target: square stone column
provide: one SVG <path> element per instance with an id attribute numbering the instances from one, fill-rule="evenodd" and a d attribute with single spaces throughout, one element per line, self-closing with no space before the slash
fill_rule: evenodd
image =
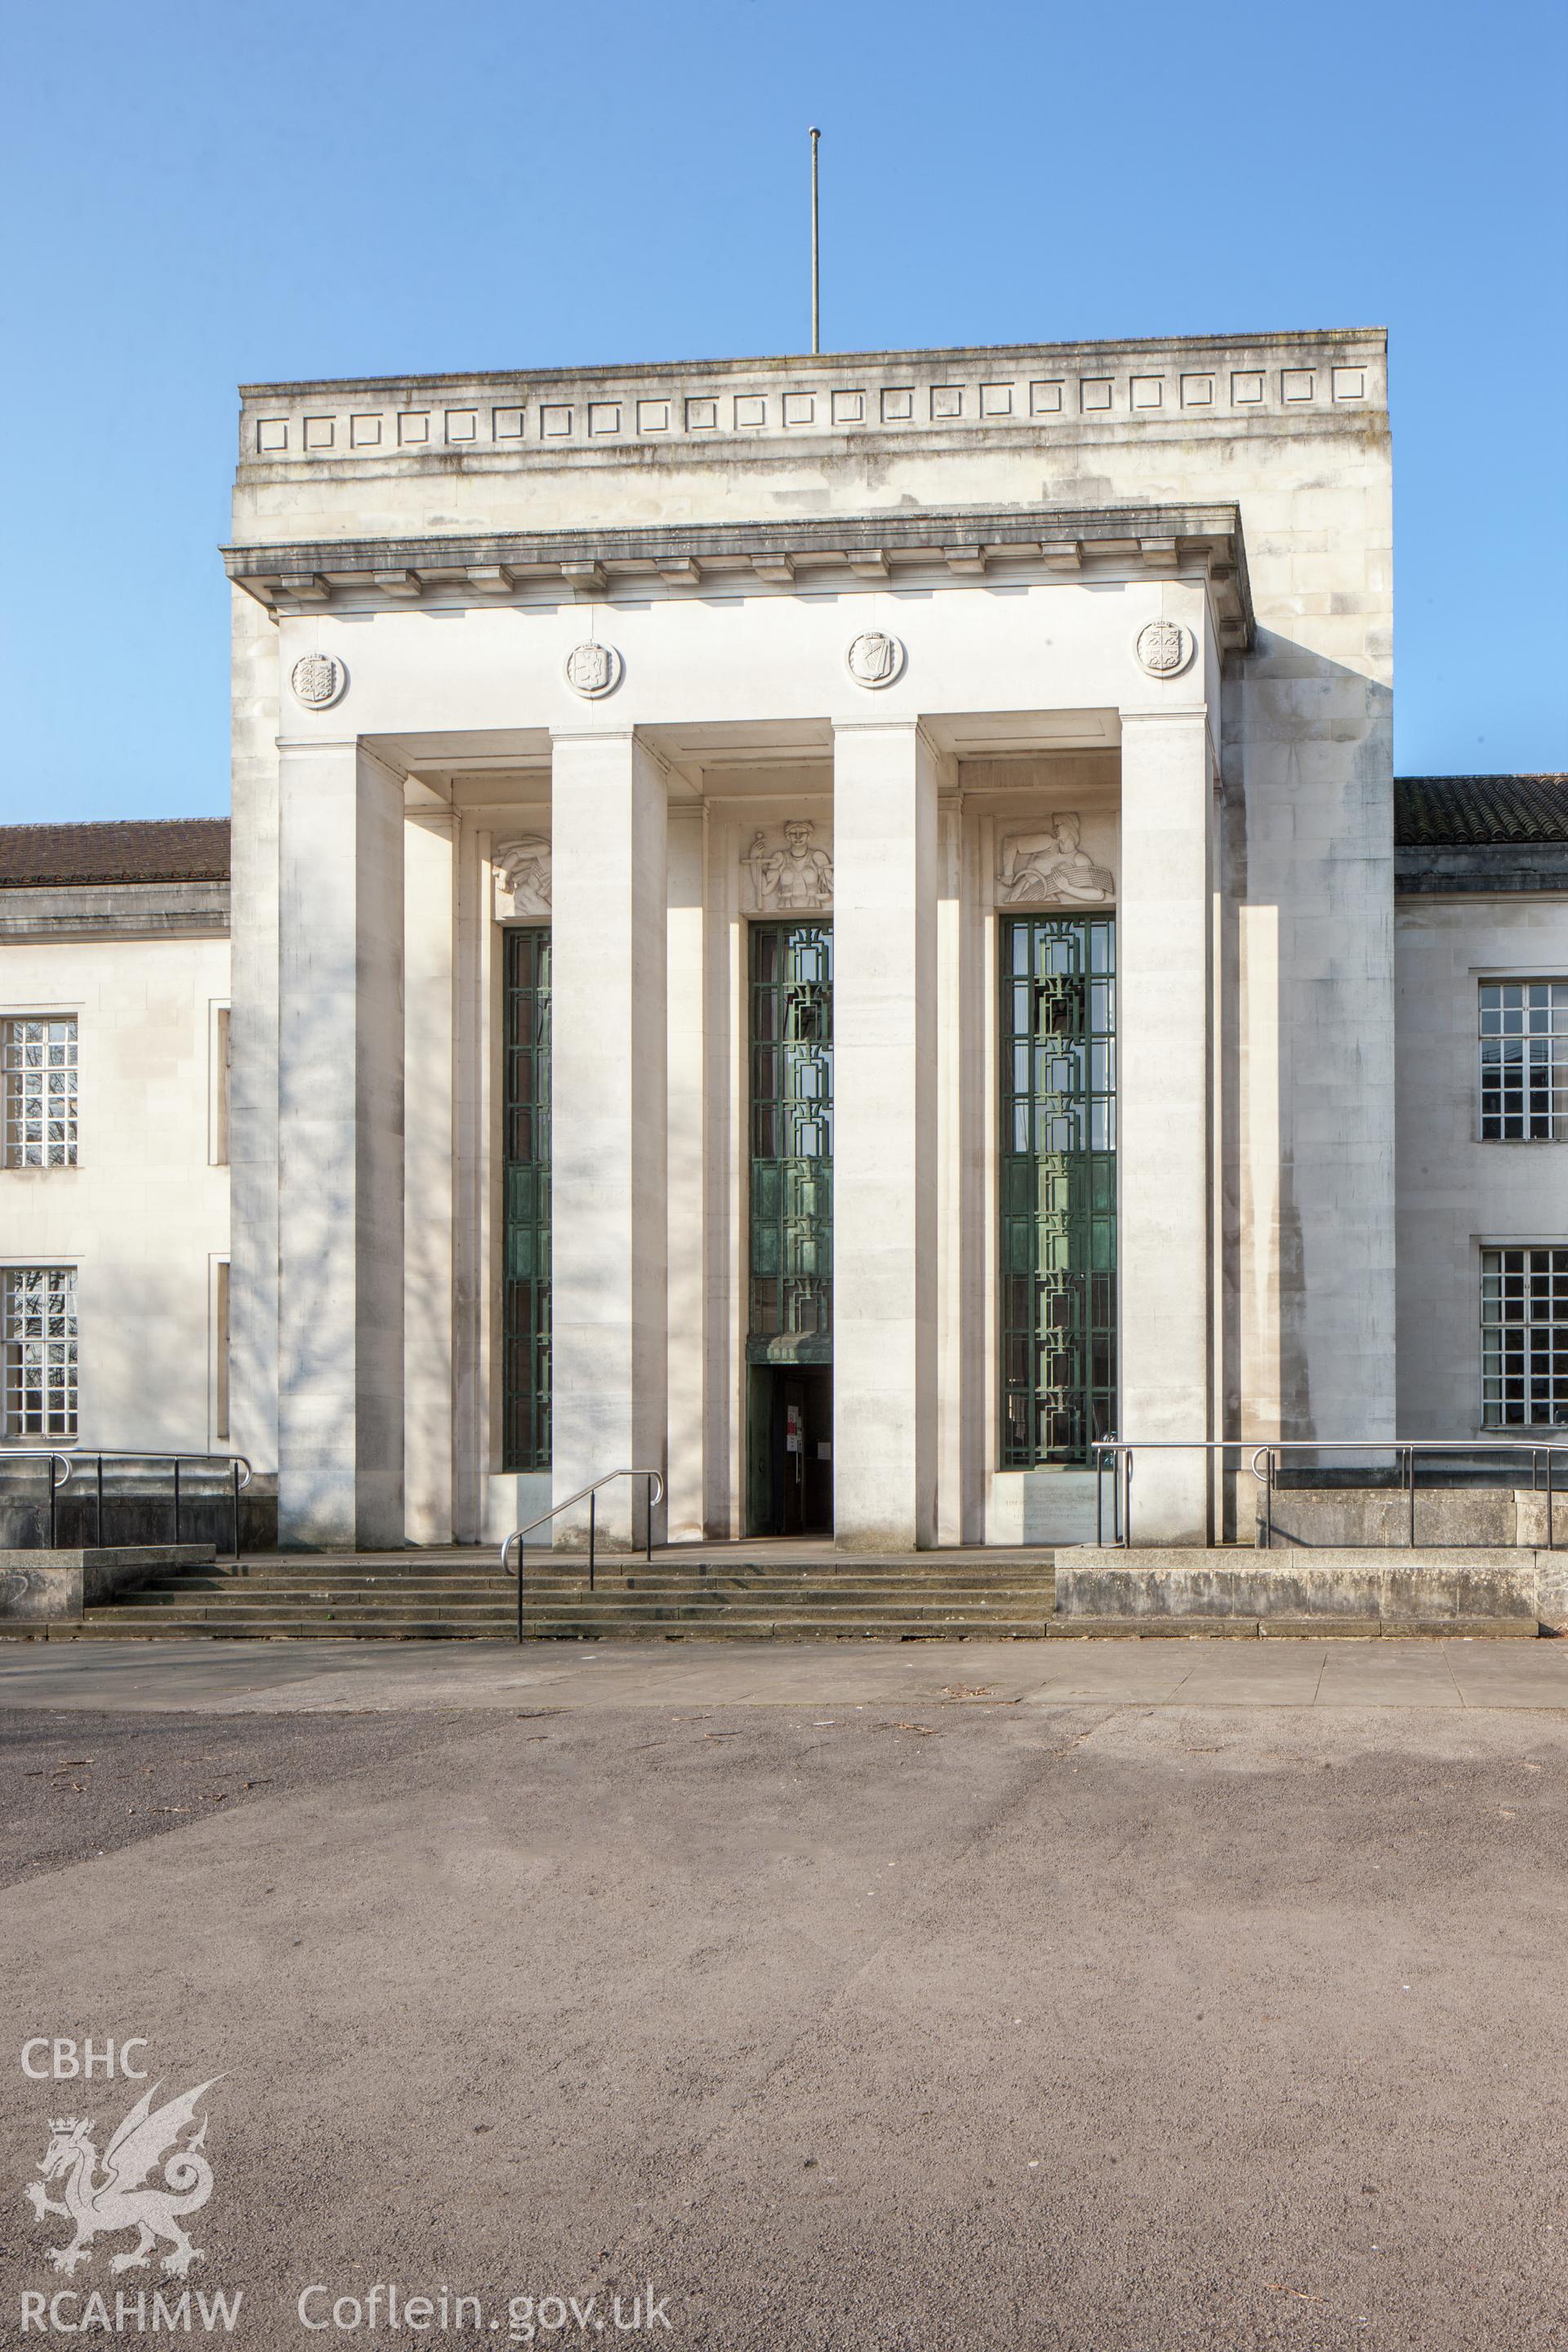
<path id="1" fill-rule="evenodd" d="M 456 1107 L 454 968 L 458 816 L 447 810 L 411 812 L 405 822 L 405 1053 L 410 1079 L 405 1103 L 405 1535 L 411 1544 L 443 1545 L 454 1542 L 454 1367 Z"/>
<path id="2" fill-rule="evenodd" d="M 279 1539 L 307 1548 L 385 1548 L 404 1542 L 404 782 L 353 740 L 283 747 L 279 772 Z"/>
<path id="3" fill-rule="evenodd" d="M 705 1213 L 709 1143 L 706 937 L 706 819 L 701 805 L 671 815 L 668 852 L 668 1433 L 667 1525 L 671 1541 L 700 1539 L 706 1531 L 708 1415 L 708 1221 Z"/>
<path id="4" fill-rule="evenodd" d="M 609 1470 L 665 1466 L 667 1379 L 667 791 L 663 767 L 630 732 L 556 735 L 552 748 L 552 1497 L 557 1503 Z M 645 1539 L 644 1486 L 620 1480 L 598 1497 L 598 1536 L 607 1549 L 628 1549 Z M 556 1522 L 556 1542 L 572 1549 L 586 1542 L 586 1509 Z"/>
<path id="5" fill-rule="evenodd" d="M 835 728 L 834 1045 L 834 1507 L 837 1546 L 849 1551 L 898 1552 L 934 1542 L 937 1465 L 937 758 L 917 722 L 840 725 Z"/>
<path id="6" fill-rule="evenodd" d="M 1168 714 L 1121 714 L 1121 877 L 1118 908 L 1118 1114 L 1121 1415 L 1117 1434 L 1136 1443 L 1213 1437 L 1212 1323 L 1213 770 L 1206 711 L 1202 708 Z M 1135 1458 L 1131 1521 L 1134 1543 L 1200 1544 L 1208 1540 L 1210 1475 L 1204 1454 L 1145 1452 Z"/>

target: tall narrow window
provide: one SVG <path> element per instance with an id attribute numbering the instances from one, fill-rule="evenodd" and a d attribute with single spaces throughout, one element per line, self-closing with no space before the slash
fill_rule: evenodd
<path id="1" fill-rule="evenodd" d="M 503 1223 L 503 1467 L 510 1470 L 546 1469 L 551 1464 L 551 932 L 546 927 L 510 929 L 504 935 Z"/>
<path id="2" fill-rule="evenodd" d="M 74 1017 L 44 1018 L 15 1017 L 0 1022 L 0 1086 L 3 1089 L 3 1150 L 7 1167 L 48 1167 L 76 1165 L 78 1146 L 77 1024 Z"/>
<path id="3" fill-rule="evenodd" d="M 1110 917 L 1064 919 L 1026 917 L 1002 922 L 1000 1198 L 1002 1381 L 1001 1463 L 1007 1469 L 1089 1462 L 1091 1441 L 1113 1435 L 1116 1395 L 1116 1118 L 1114 921 Z"/>
<path id="4" fill-rule="evenodd" d="M 230 1435 L 230 1261 L 218 1259 L 215 1266 L 213 1307 L 214 1314 L 214 1436 L 220 1441 L 226 1441 Z"/>
<path id="5" fill-rule="evenodd" d="M 229 1161 L 230 1080 L 232 1063 L 230 1008 L 226 1005 L 215 1005 L 211 1036 L 212 1086 L 211 1116 L 211 1164 L 226 1165 Z"/>
<path id="6" fill-rule="evenodd" d="M 1483 1249 L 1481 1255 L 1483 1423 L 1487 1428 L 1568 1425 L 1568 1247 L 1517 1246 Z"/>
<path id="7" fill-rule="evenodd" d="M 33 1437 L 47 1440 L 75 1438 L 78 1425 L 78 1341 L 76 1310 L 76 1268 L 68 1266 L 0 1268 L 0 1429 L 7 1438 Z"/>
<path id="8" fill-rule="evenodd" d="M 1480 1134 L 1484 1140 L 1555 1140 L 1568 1139 L 1568 981 L 1547 980 L 1521 982 L 1482 982 L 1479 992 Z"/>
<path id="9" fill-rule="evenodd" d="M 832 932 L 822 923 L 775 923 L 751 926 L 751 1171 L 749 1351 L 754 1360 L 827 1363 L 832 1358 Z"/>

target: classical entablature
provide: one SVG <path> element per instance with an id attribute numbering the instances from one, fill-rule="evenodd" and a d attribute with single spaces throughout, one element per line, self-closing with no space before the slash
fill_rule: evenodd
<path id="1" fill-rule="evenodd" d="M 444 537 L 374 539 L 229 547 L 224 556 L 231 579 L 275 613 L 426 601 L 458 605 L 496 602 L 614 602 L 617 593 L 648 596 L 831 591 L 870 585 L 925 587 L 984 580 L 1202 574 L 1210 581 L 1223 644 L 1249 646 L 1254 623 L 1239 510 L 1229 503 L 1065 510 L 1058 508 L 952 509 L 823 520 Z"/>
<path id="2" fill-rule="evenodd" d="M 1346 331 L 1237 337 L 1203 337 L 700 361 L 570 371 L 531 371 L 243 386 L 238 471 L 242 483 L 299 487 L 303 478 L 405 475 L 624 465 L 633 451 L 640 467 L 663 467 L 869 451 L 1104 441 L 1108 437 L 1278 433 L 1339 415 L 1382 412 L 1387 395 L 1383 331 Z"/>

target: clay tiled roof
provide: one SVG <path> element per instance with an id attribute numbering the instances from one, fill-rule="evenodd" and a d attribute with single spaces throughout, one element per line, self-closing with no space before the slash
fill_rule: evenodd
<path id="1" fill-rule="evenodd" d="M 227 881 L 230 869 L 230 828 L 227 819 L 176 819 L 159 821 L 121 821 L 0 826 L 0 888 L 71 885 Z"/>
<path id="2" fill-rule="evenodd" d="M 1406 777 L 1394 779 L 1394 840 L 1398 846 L 1497 846 L 1530 843 L 1568 842 L 1568 774 L 1540 773 L 1439 777 Z"/>

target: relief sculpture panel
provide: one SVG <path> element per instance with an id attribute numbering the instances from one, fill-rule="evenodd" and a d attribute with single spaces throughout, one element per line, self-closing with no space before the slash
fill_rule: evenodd
<path id="1" fill-rule="evenodd" d="M 526 836 L 495 846 L 491 859 L 494 880 L 494 915 L 497 921 L 550 919 L 551 913 L 551 843 L 542 836 Z"/>
<path id="2" fill-rule="evenodd" d="M 1110 869 L 1095 862 L 1082 845 L 1083 821 L 1078 811 L 1052 812 L 1044 829 L 1005 834 L 1000 838 L 996 880 L 997 905 L 1047 906 L 1106 905 L 1115 900 L 1116 880 Z"/>
<path id="3" fill-rule="evenodd" d="M 782 826 L 757 830 L 741 861 L 751 873 L 752 890 L 752 911 L 777 915 L 824 910 L 831 907 L 833 895 L 833 860 L 830 852 L 814 844 L 815 825 L 810 820 L 793 820 Z"/>

